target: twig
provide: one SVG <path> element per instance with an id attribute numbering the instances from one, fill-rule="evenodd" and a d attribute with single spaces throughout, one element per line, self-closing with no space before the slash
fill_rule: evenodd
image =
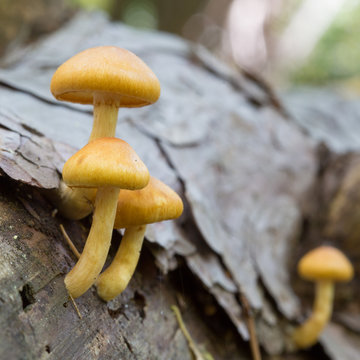
<path id="1" fill-rule="evenodd" d="M 250 306 L 246 297 L 242 294 L 240 294 L 240 299 L 243 306 L 250 338 L 250 344 L 253 360 L 261 360 L 261 355 L 259 347 L 258 339 L 257 338 L 255 325 Z"/>
<path id="2" fill-rule="evenodd" d="M 31 215 L 37 220 L 40 222 L 40 217 L 37 213 L 26 200 L 20 197 L 16 197 L 20 200 L 24 207 L 29 213 Z"/>
<path id="3" fill-rule="evenodd" d="M 62 224 L 60 224 L 60 229 L 67 243 L 76 257 L 79 259 L 81 254 L 79 252 L 75 246 L 66 232 Z"/>
<path id="4" fill-rule="evenodd" d="M 195 360 L 205 360 L 205 359 L 200 351 L 192 339 L 184 323 L 179 309 L 176 305 L 172 305 L 171 308 L 175 315 L 178 322 L 179 326 L 185 337 L 188 343 L 189 347 L 193 354 L 195 358 Z"/>
<path id="5" fill-rule="evenodd" d="M 63 235 L 69 246 L 77 258 L 79 258 L 81 254 L 78 251 L 68 235 L 65 230 L 62 224 L 60 224 L 60 229 Z M 82 316 L 80 312 L 74 299 L 70 293 L 69 292 L 69 297 L 73 305 L 76 312 L 80 319 L 82 319 Z"/>
<path id="6" fill-rule="evenodd" d="M 82 316 L 78 308 L 74 299 L 71 294 L 68 294 L 71 300 L 76 312 L 80 319 L 82 319 Z"/>

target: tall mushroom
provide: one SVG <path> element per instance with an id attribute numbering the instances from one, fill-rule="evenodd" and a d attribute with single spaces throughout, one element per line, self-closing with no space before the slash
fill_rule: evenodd
<path id="1" fill-rule="evenodd" d="M 298 265 L 298 272 L 300 276 L 308 280 L 315 282 L 316 286 L 315 301 L 312 315 L 308 320 L 293 332 L 292 339 L 297 348 L 306 348 L 315 344 L 321 332 L 328 322 L 331 316 L 333 304 L 334 290 L 334 282 L 345 282 L 351 280 L 353 276 L 353 268 L 350 262 L 341 251 L 331 246 L 321 246 L 306 254 L 300 261 Z"/>
<path id="2" fill-rule="evenodd" d="M 96 283 L 98 294 L 103 300 L 108 301 L 114 298 L 122 292 L 127 286 L 134 272 L 138 262 L 147 224 L 178 218 L 183 210 L 183 204 L 181 198 L 170 188 L 162 182 L 154 177 L 150 177 L 149 183 L 144 189 L 133 191 L 128 191 L 124 190 L 120 192 L 118 200 L 116 216 L 114 228 L 126 228 L 125 232 L 115 258 L 108 268 L 100 275 Z"/>
<path id="3" fill-rule="evenodd" d="M 98 188 L 95 201 L 95 207 L 91 229 L 82 253 L 76 265 L 65 277 L 65 285 L 70 295 L 74 298 L 78 297 L 88 290 L 95 281 L 101 271 L 106 259 L 110 245 L 115 216 L 119 190 L 124 189 L 136 190 L 145 187 L 149 180 L 148 170 L 136 153 L 125 141 L 114 138 L 100 138 L 89 143 L 70 158 L 65 164 L 63 170 L 63 180 L 70 187 Z"/>
<path id="4" fill-rule="evenodd" d="M 104 137 L 115 137 L 115 132 L 119 107 L 139 107 L 149 105 L 157 101 L 160 94 L 160 85 L 158 79 L 149 67 L 139 58 L 128 50 L 112 46 L 101 46 L 88 49 L 77 54 L 61 65 L 54 74 L 50 86 L 51 91 L 55 98 L 59 100 L 83 104 L 92 104 L 94 108 L 94 115 L 93 126 L 89 141 Z M 58 194 L 52 197 L 62 215 L 72 219 L 79 219 L 88 215 L 91 211 L 91 201 L 95 195 L 95 191 L 83 191 L 78 189 L 73 192 L 62 184 Z"/>

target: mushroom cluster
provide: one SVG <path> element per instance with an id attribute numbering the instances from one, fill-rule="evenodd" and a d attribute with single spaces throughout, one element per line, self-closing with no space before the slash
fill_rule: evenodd
<path id="1" fill-rule="evenodd" d="M 183 210 L 182 200 L 172 189 L 150 175 L 145 165 L 129 144 L 122 140 L 114 137 L 119 107 L 138 107 L 154 103 L 160 95 L 160 85 L 155 75 L 142 60 L 129 51 L 111 46 L 103 46 L 86 50 L 69 59 L 57 69 L 51 82 L 51 91 L 58 100 L 94 105 L 94 120 L 89 142 L 66 162 L 63 169 L 63 179 L 54 199 L 55 204 L 62 215 L 70 219 L 80 219 L 88 215 L 94 210 L 92 224 L 86 243 L 76 265 L 65 277 L 65 285 L 70 295 L 74 298 L 81 296 L 96 282 L 99 296 L 106 301 L 113 299 L 125 289 L 135 270 L 139 257 L 147 224 L 179 217 Z M 99 276 L 105 263 L 110 246 L 113 228 L 127 228 L 112 264 Z"/>
<path id="2" fill-rule="evenodd" d="M 112 46 L 102 46 L 88 49 L 77 54 L 61 65 L 55 72 L 51 81 L 50 89 L 55 99 L 76 103 L 93 105 L 93 124 L 89 142 L 102 137 L 114 137 L 117 123 L 118 111 L 119 107 L 140 107 L 152 104 L 160 97 L 160 85 L 156 76 L 146 64 L 134 54 L 127 50 Z M 88 216 L 93 210 L 92 206 L 95 196 L 95 191 L 82 188 L 71 189 L 62 182 L 53 200 L 60 214 L 69 219 L 77 220 Z"/>
<path id="3" fill-rule="evenodd" d="M 140 190 L 132 191 L 125 190 L 120 193 L 118 199 L 114 228 L 126 228 L 121 244 L 112 263 L 99 277 L 97 281 L 97 290 L 99 295 L 103 300 L 108 301 L 113 299 L 125 289 L 133 274 L 138 261 L 147 224 L 178 218 L 181 214 L 183 210 L 183 204 L 181 198 L 170 188 L 162 182 L 154 177 L 150 177 L 150 181 L 146 187 Z"/>

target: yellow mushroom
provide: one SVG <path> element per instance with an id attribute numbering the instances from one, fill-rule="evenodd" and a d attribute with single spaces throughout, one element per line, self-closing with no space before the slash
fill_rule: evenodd
<path id="1" fill-rule="evenodd" d="M 353 268 L 350 262 L 341 251 L 331 246 L 321 246 L 306 254 L 300 261 L 298 265 L 298 272 L 300 276 L 310 281 L 314 281 L 316 285 L 315 300 L 312 314 L 308 320 L 293 332 L 292 339 L 297 348 L 308 348 L 316 343 L 321 332 L 328 322 L 331 316 L 333 306 L 334 290 L 334 282 L 345 282 L 351 280 L 353 276 Z"/>
<path id="2" fill-rule="evenodd" d="M 95 207 L 92 224 L 84 249 L 76 265 L 65 277 L 65 284 L 69 293 L 73 298 L 77 298 L 87 291 L 93 285 L 101 271 L 106 259 L 110 245 L 116 212 L 116 208 L 120 189 L 128 189 L 133 190 L 145 187 L 149 181 L 149 174 L 147 168 L 131 147 L 125 141 L 114 138 L 100 138 L 89 143 L 70 158 L 64 165 L 63 174 L 64 182 L 70 187 L 98 188 L 95 201 Z"/>
<path id="3" fill-rule="evenodd" d="M 115 222 L 113 228 L 126 228 L 125 232 L 115 258 L 108 268 L 100 275 L 96 283 L 98 294 L 103 300 L 108 301 L 114 298 L 122 292 L 127 286 L 134 272 L 138 262 L 146 228 L 146 224 L 158 222 L 165 220 L 174 219 L 180 216 L 183 210 L 183 204 L 181 199 L 173 190 L 156 178 L 150 177 L 149 183 L 144 189 L 133 191 L 122 190 L 119 195 Z"/>
<path id="4" fill-rule="evenodd" d="M 61 65 L 54 74 L 50 86 L 51 91 L 55 98 L 59 100 L 83 104 L 92 104 L 94 108 L 94 116 L 93 125 L 89 141 L 104 137 L 114 137 L 119 107 L 141 107 L 156 102 L 160 94 L 160 85 L 156 76 L 143 61 L 130 51 L 112 46 L 102 46 L 88 49 L 77 54 Z M 78 189 L 73 190 L 69 189 L 62 183 L 57 193 L 51 196 L 60 213 L 70 219 L 80 219 L 91 213 L 92 209 L 91 204 L 95 197 L 95 191 Z"/>

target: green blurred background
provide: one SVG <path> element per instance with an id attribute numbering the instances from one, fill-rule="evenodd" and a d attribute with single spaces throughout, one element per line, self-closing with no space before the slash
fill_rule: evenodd
<path id="1" fill-rule="evenodd" d="M 360 0 L 219 0 L 78 0 L 0 0 L 0 54 L 4 54 L 58 28 L 80 10 L 94 11 L 99 10 L 106 12 L 112 20 L 117 20 L 136 27 L 171 32 L 203 45 L 233 66 L 261 74 L 270 81 L 280 85 L 293 84 L 331 84 L 359 91 L 360 87 L 359 73 L 360 65 L 360 43 L 358 39 L 360 32 Z"/>

